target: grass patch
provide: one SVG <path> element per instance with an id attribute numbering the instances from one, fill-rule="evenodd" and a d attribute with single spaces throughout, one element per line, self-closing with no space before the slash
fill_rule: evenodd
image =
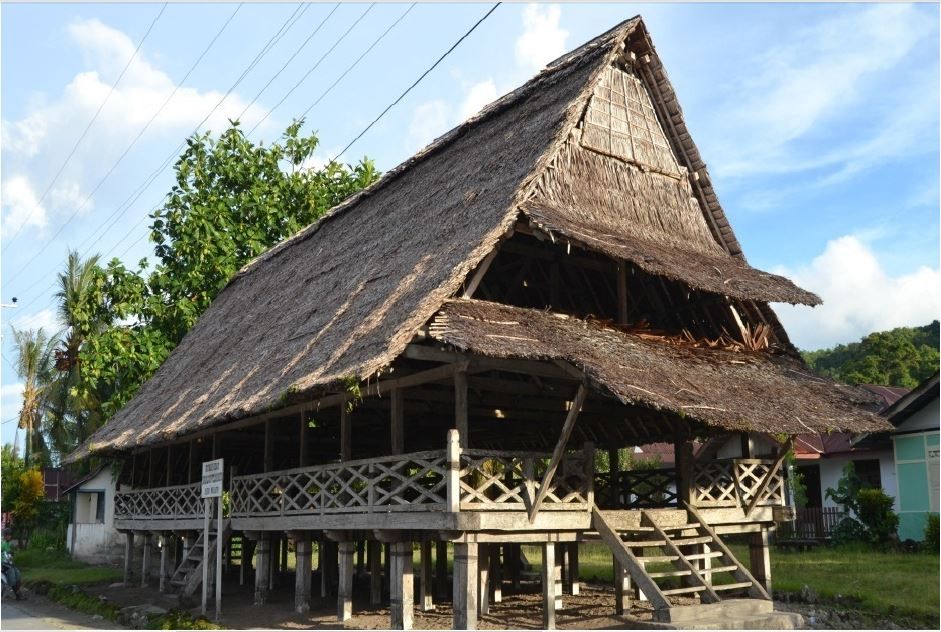
<path id="1" fill-rule="evenodd" d="M 45 581 L 55 584 L 88 584 L 121 581 L 124 573 L 117 569 L 105 566 L 93 566 L 83 562 L 72 560 L 66 552 L 29 549 L 15 552 L 15 562 L 22 574 L 23 581 L 27 583 Z"/>

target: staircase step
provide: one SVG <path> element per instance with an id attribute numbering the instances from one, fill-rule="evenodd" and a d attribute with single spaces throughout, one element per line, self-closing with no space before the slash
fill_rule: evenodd
<path id="1" fill-rule="evenodd" d="M 720 551 L 709 551 L 711 552 L 693 554 L 685 555 L 686 559 L 691 560 L 697 560 L 709 558 L 716 558 L 721 557 L 725 554 Z"/>
<path id="2" fill-rule="evenodd" d="M 639 540 L 623 539 L 622 540 L 627 547 L 634 548 L 657 547 L 661 547 L 666 545 L 665 540 Z"/>
<path id="3" fill-rule="evenodd" d="M 708 569 L 699 569 L 700 574 L 709 573 L 709 572 L 714 573 L 730 572 L 736 570 L 738 567 L 734 565 L 728 565 L 726 566 L 718 566 L 712 567 Z"/>
<path id="4" fill-rule="evenodd" d="M 661 590 L 662 594 L 666 596 L 684 594 L 694 593 L 701 592 L 707 590 L 707 587 L 701 585 L 699 586 L 692 586 L 673 589 Z"/>
<path id="5" fill-rule="evenodd" d="M 675 555 L 663 555 L 661 556 L 637 556 L 638 561 L 643 563 L 647 563 L 670 562 L 676 561 L 680 558 Z"/>
<path id="6" fill-rule="evenodd" d="M 700 527 L 700 523 L 696 522 L 691 523 L 683 524 L 668 526 L 662 525 L 657 525 L 664 531 L 681 530 L 696 529 Z"/>
<path id="7" fill-rule="evenodd" d="M 678 577 L 685 576 L 690 576 L 691 572 L 688 570 L 670 570 L 672 571 L 654 572 L 648 572 L 647 575 L 652 578 Z"/>
<path id="8" fill-rule="evenodd" d="M 713 537 L 706 535 L 708 536 L 689 537 L 671 538 L 671 541 L 677 546 L 686 546 L 698 544 L 708 544 L 713 542 Z"/>
<path id="9" fill-rule="evenodd" d="M 714 590 L 719 591 L 734 590 L 744 588 L 750 588 L 753 584 L 749 581 L 741 582 L 725 584 L 716 584 L 712 586 Z"/>

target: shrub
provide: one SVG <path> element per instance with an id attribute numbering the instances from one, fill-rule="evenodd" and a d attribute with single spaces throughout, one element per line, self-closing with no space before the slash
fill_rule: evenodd
<path id="1" fill-rule="evenodd" d="M 856 499 L 857 511 L 860 522 L 865 526 L 867 540 L 875 544 L 883 544 L 896 534 L 899 523 L 899 517 L 892 509 L 894 498 L 886 494 L 881 488 L 865 488 L 858 491 Z"/>
<path id="2" fill-rule="evenodd" d="M 832 531 L 831 537 L 834 544 L 844 544 L 865 541 L 867 533 L 865 526 L 861 523 L 853 518 L 846 516 L 839 521 Z"/>
<path id="3" fill-rule="evenodd" d="M 939 549 L 939 537 L 941 537 L 941 519 L 937 513 L 932 514 L 928 514 L 924 532 L 924 547 L 930 552 L 938 553 Z"/>

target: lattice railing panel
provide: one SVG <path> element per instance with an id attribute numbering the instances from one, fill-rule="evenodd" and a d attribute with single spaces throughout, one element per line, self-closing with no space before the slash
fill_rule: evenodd
<path id="1" fill-rule="evenodd" d="M 115 508 L 114 517 L 118 520 L 149 519 L 187 519 L 198 518 L 203 515 L 203 504 L 200 496 L 201 489 L 199 484 L 164 487 L 120 492 L 115 493 Z"/>
<path id="2" fill-rule="evenodd" d="M 528 511 L 539 492 L 542 480 L 552 455 L 536 453 L 516 453 L 466 449 L 461 452 L 459 477 L 461 510 L 481 510 Z M 583 451 L 565 455 L 551 483 L 542 505 L 541 510 L 581 510 L 588 506 L 592 482 L 589 473 L 591 469 Z"/>
<path id="3" fill-rule="evenodd" d="M 232 478 L 231 492 L 232 516 L 253 516 L 378 512 L 413 510 L 444 509 L 446 501 L 446 476 L 447 466 L 444 451 L 431 451 L 355 461 L 236 477 Z"/>
<path id="4" fill-rule="evenodd" d="M 676 475 L 676 468 L 660 468 L 662 469 L 621 471 L 613 474 L 608 472 L 595 474 L 595 493 L 598 506 L 605 509 L 625 509 L 670 507 L 677 506 Z"/>
<path id="5" fill-rule="evenodd" d="M 748 507 L 766 477 L 773 476 L 758 501 L 757 506 L 785 505 L 784 479 L 780 468 L 773 472 L 774 461 L 759 459 L 732 459 L 724 461 L 712 461 L 701 464 L 694 468 L 694 484 L 691 492 L 693 504 L 700 507 Z"/>

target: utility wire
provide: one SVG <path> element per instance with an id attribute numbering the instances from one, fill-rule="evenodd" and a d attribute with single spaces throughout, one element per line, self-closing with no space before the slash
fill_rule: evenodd
<path id="1" fill-rule="evenodd" d="M 335 161 L 347 151 L 381 119 L 390 109 L 396 105 L 452 52 L 482 23 L 500 6 L 501 2 L 496 2 L 489 10 L 486 14 L 482 17 L 466 32 L 442 55 L 400 95 L 397 99 L 390 104 L 370 123 L 333 158 L 331 162 Z"/>
<path id="2" fill-rule="evenodd" d="M 59 228 L 52 236 L 7 282 L 10 283 L 20 276 L 49 246 L 53 242 L 88 203 L 99 189 L 115 170 L 146 131 L 163 110 L 179 89 L 213 46 L 243 5 L 240 3 L 219 30 L 179 83 L 175 87 L 167 98 L 102 178 L 83 202 Z"/>
<path id="3" fill-rule="evenodd" d="M 253 128 L 248 132 L 247 136 L 250 136 L 270 115 L 277 108 L 298 88 L 323 61 L 347 36 L 371 10 L 376 6 L 373 2 L 350 26 L 301 78 L 282 98 L 274 107 L 270 108 L 263 118 L 257 122 Z"/>
<path id="4" fill-rule="evenodd" d="M 135 58 L 157 22 L 163 14 L 168 4 L 164 3 L 157 14 L 153 19 L 137 46 L 111 87 L 108 93 L 89 122 L 84 130 L 74 144 L 71 150 L 42 194 L 36 204 L 40 206 L 50 192 L 60 176 L 104 108 L 109 101 L 119 83 Z M 7 242 L 7 247 L 14 241 L 26 224 L 24 220 Z"/>

